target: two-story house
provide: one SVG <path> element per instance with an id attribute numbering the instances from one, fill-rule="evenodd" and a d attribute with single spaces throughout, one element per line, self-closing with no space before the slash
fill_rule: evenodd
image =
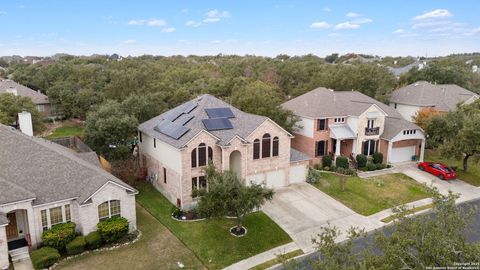
<path id="1" fill-rule="evenodd" d="M 246 113 L 221 100 L 209 95 L 202 95 L 139 125 L 139 151 L 142 163 L 148 169 L 148 178 L 157 189 L 168 198 L 171 202 L 184 209 L 194 207 L 196 198 L 192 198 L 192 190 L 202 187 L 208 187 L 208 183 L 204 175 L 204 169 L 210 161 L 219 171 L 229 170 L 235 172 L 244 180 L 247 185 L 253 182 L 258 184 L 263 183 L 269 187 L 282 187 L 293 183 L 305 181 L 308 167 L 308 157 L 290 147 L 292 135 L 267 117 Z"/>
<path id="2" fill-rule="evenodd" d="M 306 154 L 312 158 L 311 163 L 318 163 L 324 155 L 341 156 L 346 156 L 353 159 L 359 153 L 369 156 L 376 152 L 383 153 L 385 162 L 394 163 L 412 160 L 412 156 L 417 156 L 418 160 L 423 160 L 425 141 L 424 134 L 420 127 L 403 119 L 401 115 L 392 108 L 359 92 L 353 91 L 336 91 L 324 88 L 318 88 L 291 100 L 281 105 L 286 109 L 291 110 L 299 119 L 300 130 L 296 133 L 292 143 L 292 147 Z"/>

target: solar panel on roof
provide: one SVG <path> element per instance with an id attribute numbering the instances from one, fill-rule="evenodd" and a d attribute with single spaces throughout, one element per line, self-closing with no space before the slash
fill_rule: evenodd
<path id="1" fill-rule="evenodd" d="M 158 125 L 154 127 L 155 130 L 172 138 L 177 140 L 180 138 L 190 130 L 191 129 L 168 120 L 163 120 L 163 121 L 158 124 Z"/>
<path id="2" fill-rule="evenodd" d="M 189 113 L 198 106 L 198 103 L 196 102 L 191 101 L 187 103 L 183 109 L 184 114 L 185 113 Z"/>
<path id="3" fill-rule="evenodd" d="M 206 111 L 206 112 L 210 119 L 211 118 L 235 118 L 235 116 L 230 108 L 209 108 L 204 110 Z"/>
<path id="4" fill-rule="evenodd" d="M 203 119 L 202 121 L 205 127 L 208 131 L 218 130 L 233 129 L 233 125 L 232 124 L 228 118 L 211 118 L 207 119 Z"/>
<path id="5" fill-rule="evenodd" d="M 169 121 L 174 121 L 176 119 L 184 113 L 183 110 L 179 109 L 174 109 L 167 113 L 167 114 L 164 119 L 171 120 Z"/>
<path id="6" fill-rule="evenodd" d="M 173 122 L 175 123 L 183 126 L 187 123 L 192 119 L 194 118 L 194 116 L 190 114 L 184 114 L 182 115 Z"/>

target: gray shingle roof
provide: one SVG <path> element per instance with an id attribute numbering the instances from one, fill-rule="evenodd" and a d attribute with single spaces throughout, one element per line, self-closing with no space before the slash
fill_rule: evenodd
<path id="1" fill-rule="evenodd" d="M 5 214 L 5 213 L 0 212 L 0 226 L 5 225 L 9 223 L 9 221 Z"/>
<path id="2" fill-rule="evenodd" d="M 2 190 L 0 198 L 0 205 L 2 201 L 21 200 L 32 195 L 36 198 L 32 204 L 36 205 L 68 199 L 77 198 L 79 203 L 83 202 L 105 184 L 110 181 L 115 183 L 134 193 L 134 189 L 117 178 L 98 167 L 78 157 L 72 150 L 43 139 L 27 136 L 7 126 L 0 124 L 0 178 L 9 184 L 2 185 Z"/>
<path id="3" fill-rule="evenodd" d="M 365 112 L 368 108 L 374 104 L 381 108 L 387 114 L 384 131 L 380 138 L 388 140 L 392 139 L 396 135 L 404 129 L 421 129 L 418 126 L 403 119 L 401 115 L 393 108 L 359 92 L 355 91 L 336 91 L 320 87 L 288 101 L 281 105 L 282 107 L 291 111 L 297 115 L 316 119 L 320 118 L 346 116 L 358 116 Z"/>
<path id="4" fill-rule="evenodd" d="M 420 81 L 415 83 L 414 83 L 398 89 L 392 92 L 390 100 L 393 103 L 397 103 L 418 106 L 434 106 L 437 110 L 444 111 L 449 111 L 455 109 L 458 103 L 463 103 L 474 96 L 479 96 L 468 90 L 454 84 L 441 84 L 437 85 L 424 81 Z"/>
<path id="5" fill-rule="evenodd" d="M 311 158 L 307 155 L 295 149 L 291 148 L 290 153 L 290 162 L 294 162 L 310 160 Z"/>
<path id="6" fill-rule="evenodd" d="M 231 139 L 238 135 L 240 138 L 245 138 L 255 130 L 259 126 L 268 119 L 267 117 L 246 113 L 219 99 L 207 94 L 205 94 L 191 101 L 198 103 L 198 106 L 189 113 L 195 117 L 184 126 L 190 128 L 188 132 L 177 140 L 174 139 L 155 130 L 154 127 L 160 123 L 164 118 L 166 116 L 175 110 L 181 108 L 189 102 L 187 102 L 172 109 L 139 125 L 139 130 L 149 136 L 160 140 L 177 148 L 181 148 L 197 134 L 203 130 L 206 130 L 202 121 L 202 119 L 207 119 L 208 115 L 205 111 L 206 108 L 230 108 L 235 116 L 235 118 L 230 118 L 230 120 L 233 125 L 233 129 L 208 131 L 219 139 L 218 143 L 222 145 L 227 145 Z"/>
<path id="7" fill-rule="evenodd" d="M 9 90 L 15 89 L 16 91 L 18 96 L 21 96 L 30 97 L 35 104 L 49 104 L 49 100 L 47 96 L 44 94 L 17 83 L 11 80 L 7 79 L 3 80 L 0 80 L 0 94 L 5 93 Z"/>

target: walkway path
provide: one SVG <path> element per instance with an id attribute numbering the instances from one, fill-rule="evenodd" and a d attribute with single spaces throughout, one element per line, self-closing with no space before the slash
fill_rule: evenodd
<path id="1" fill-rule="evenodd" d="M 13 266 L 15 270 L 34 270 L 33 264 L 32 263 L 30 257 L 28 259 L 24 259 L 20 261 L 14 262 L 13 261 Z"/>

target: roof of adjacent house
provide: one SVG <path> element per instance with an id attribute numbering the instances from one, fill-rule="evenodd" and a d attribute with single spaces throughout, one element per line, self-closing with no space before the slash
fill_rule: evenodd
<path id="1" fill-rule="evenodd" d="M 0 226 L 5 225 L 9 223 L 9 221 L 5 214 L 5 213 L 0 212 Z"/>
<path id="2" fill-rule="evenodd" d="M 401 115 L 393 108 L 385 104 L 357 91 L 336 91 L 326 88 L 320 87 L 286 102 L 281 106 L 291 111 L 296 115 L 299 116 L 317 119 L 318 118 L 327 118 L 349 116 L 359 116 L 374 104 L 387 114 L 383 134 L 380 136 L 384 139 L 389 140 L 405 129 L 421 129 L 417 125 L 403 119 Z"/>
<path id="3" fill-rule="evenodd" d="M 391 94 L 390 102 L 425 107 L 434 107 L 440 111 L 449 111 L 455 109 L 457 105 L 463 103 L 473 97 L 478 97 L 478 95 L 466 89 L 454 84 L 434 84 L 424 81 L 420 81 L 395 90 Z"/>
<path id="4" fill-rule="evenodd" d="M 252 114 L 244 112 L 221 100 L 211 95 L 206 94 L 178 106 L 139 125 L 139 130 L 149 136 L 160 140 L 177 148 L 181 148 L 200 132 L 206 131 L 218 138 L 219 145 L 228 145 L 231 140 L 237 136 L 244 139 L 263 123 L 269 119 L 266 117 Z M 175 123 L 193 116 L 194 117 L 183 126 L 190 130 L 178 139 L 175 139 L 156 130 L 155 126 L 159 125 L 166 117 L 177 111 L 182 111 L 191 104 L 196 104 L 196 107 L 185 115 L 179 117 L 173 121 Z M 229 119 L 233 127 L 232 129 L 214 130 L 208 131 L 201 120 L 209 118 L 205 110 L 211 108 L 229 108 L 235 117 Z"/>
<path id="5" fill-rule="evenodd" d="M 306 161 L 311 159 L 311 157 L 295 149 L 291 148 L 290 151 L 290 162 Z"/>
<path id="6" fill-rule="evenodd" d="M 36 91 L 27 87 L 17 83 L 9 79 L 3 79 L 5 80 L 0 80 L 0 94 L 4 93 L 8 93 L 10 91 L 16 91 L 16 95 L 21 96 L 30 97 L 35 104 L 49 104 L 49 101 L 48 96 L 38 91 Z"/>
<path id="7" fill-rule="evenodd" d="M 43 139 L 28 136 L 10 127 L 0 124 L 0 179 L 2 190 L 0 197 L 0 204 L 28 199 L 34 199 L 33 204 L 37 205 L 70 199 L 77 199 L 79 203 L 83 203 L 98 190 L 108 182 L 112 182 L 124 188 L 129 192 L 137 192 L 132 187 L 97 166 L 78 157 L 74 151 Z"/>

